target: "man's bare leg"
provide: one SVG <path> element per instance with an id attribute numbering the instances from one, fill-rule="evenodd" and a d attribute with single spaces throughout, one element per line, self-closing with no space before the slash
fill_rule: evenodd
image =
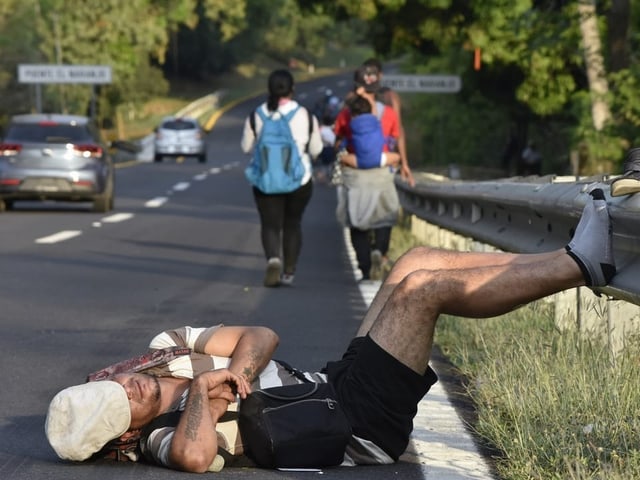
<path id="1" fill-rule="evenodd" d="M 535 263 L 520 264 L 516 263 L 459 270 L 421 270 L 410 273 L 398 284 L 369 331 L 371 338 L 393 356 L 417 372 L 424 373 L 429 361 L 436 322 L 441 313 L 473 318 L 484 318 L 500 315 L 539 298 L 570 288 L 585 285 L 584 277 L 576 262 L 562 249 L 552 260 L 545 259 Z"/>
<path id="2" fill-rule="evenodd" d="M 387 298 L 368 331 L 372 339 L 393 356 L 417 372 L 424 373 L 428 365 L 436 322 L 441 313 L 476 318 L 490 317 L 506 313 L 521 305 L 566 289 L 584 285 L 595 286 L 606 285 L 615 273 L 615 265 L 613 257 L 611 223 L 602 190 L 591 192 L 593 200 L 586 206 L 574 237 L 566 248 L 545 254 L 524 255 L 504 254 L 492 259 L 499 263 L 503 257 L 505 263 L 497 265 L 484 265 L 485 255 L 460 256 L 452 255 L 449 260 L 459 259 L 463 268 L 434 270 L 430 267 L 411 271 L 386 294 Z M 398 274 L 411 267 L 399 266 Z"/>
<path id="3" fill-rule="evenodd" d="M 538 254 L 522 254 L 482 252 L 460 252 L 420 247 L 412 249 L 403 255 L 396 263 L 376 295 L 356 335 L 363 336 L 367 334 L 396 285 L 407 275 L 416 270 L 426 269 L 431 270 L 462 269 L 513 264 L 524 264 L 535 263 L 546 260 L 550 261 L 568 251 L 570 256 L 578 263 L 589 286 L 608 283 L 608 281 L 615 272 L 611 243 L 611 225 L 604 195 L 600 188 L 590 192 L 592 198 L 587 202 L 573 238 L 565 250 L 561 250 Z M 589 262 L 588 257 L 595 257 L 594 262 Z"/>
<path id="4" fill-rule="evenodd" d="M 438 249 L 423 246 L 411 249 L 398 259 L 373 300 L 356 335 L 361 336 L 366 335 L 389 297 L 398 283 L 409 274 L 417 270 L 464 270 L 470 268 L 534 263 L 547 260 L 551 260 L 566 253 L 560 250 L 538 254 L 521 254 L 490 252 L 462 252 Z"/>

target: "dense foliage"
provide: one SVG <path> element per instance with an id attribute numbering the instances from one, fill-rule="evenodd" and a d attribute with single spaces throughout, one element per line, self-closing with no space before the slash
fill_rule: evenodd
<path id="1" fill-rule="evenodd" d="M 0 122 L 10 114 L 33 107 L 34 87 L 16 83 L 18 63 L 111 64 L 115 82 L 99 89 L 99 115 L 102 120 L 113 119 L 117 106 L 139 105 L 153 97 L 165 94 L 175 79 L 204 81 L 265 56 L 282 64 L 309 65 L 324 56 L 328 42 L 344 49 L 357 42 L 369 42 L 383 59 L 403 59 L 401 68 L 408 73 L 447 73 L 461 76 L 464 90 L 456 95 L 407 95 L 406 121 L 414 125 L 409 143 L 414 164 L 445 165 L 454 163 L 513 173 L 515 162 L 528 141 L 536 141 L 544 155 L 543 173 L 616 172 L 626 148 L 640 143 L 639 63 L 634 56 L 640 39 L 636 29 L 640 0 L 608 0 L 597 3 L 592 0 L 344 0 L 92 0 L 73 2 L 73 8 L 64 0 L 2 0 L 0 6 Z M 86 113 L 92 90 L 85 86 L 59 85 L 44 87 L 44 109 Z"/>

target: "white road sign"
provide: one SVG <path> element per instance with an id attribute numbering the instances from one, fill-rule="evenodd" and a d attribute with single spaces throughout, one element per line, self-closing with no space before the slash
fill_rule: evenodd
<path id="1" fill-rule="evenodd" d="M 441 93 L 455 93 L 461 90 L 461 80 L 459 76 L 449 75 L 406 75 L 384 74 L 382 81 L 382 85 L 393 89 L 400 92 L 418 92 Z"/>
<path id="2" fill-rule="evenodd" d="M 81 84 L 108 84 L 112 82 L 112 72 L 110 66 L 100 65 L 66 65 L 44 64 L 20 64 L 18 67 L 18 81 L 21 83 L 42 84 L 59 83 L 72 84 L 76 83 Z"/>

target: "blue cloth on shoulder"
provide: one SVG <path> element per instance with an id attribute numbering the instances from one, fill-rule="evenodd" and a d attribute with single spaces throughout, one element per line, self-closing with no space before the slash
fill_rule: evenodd
<path id="1" fill-rule="evenodd" d="M 359 169 L 364 169 L 379 168 L 381 165 L 381 156 L 385 142 L 380 121 L 374 114 L 361 114 L 351 119 L 350 125 L 352 136 L 351 140 L 353 149 L 357 159 L 357 165 Z"/>

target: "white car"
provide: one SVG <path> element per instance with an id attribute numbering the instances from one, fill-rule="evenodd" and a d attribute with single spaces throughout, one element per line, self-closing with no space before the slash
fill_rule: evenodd
<path id="1" fill-rule="evenodd" d="M 206 163 L 206 150 L 204 136 L 204 132 L 199 123 L 196 119 L 188 117 L 165 117 L 155 131 L 155 153 L 154 158 L 155 162 L 161 162 L 164 157 L 169 157 L 192 156 L 196 157 L 200 163 Z"/>

